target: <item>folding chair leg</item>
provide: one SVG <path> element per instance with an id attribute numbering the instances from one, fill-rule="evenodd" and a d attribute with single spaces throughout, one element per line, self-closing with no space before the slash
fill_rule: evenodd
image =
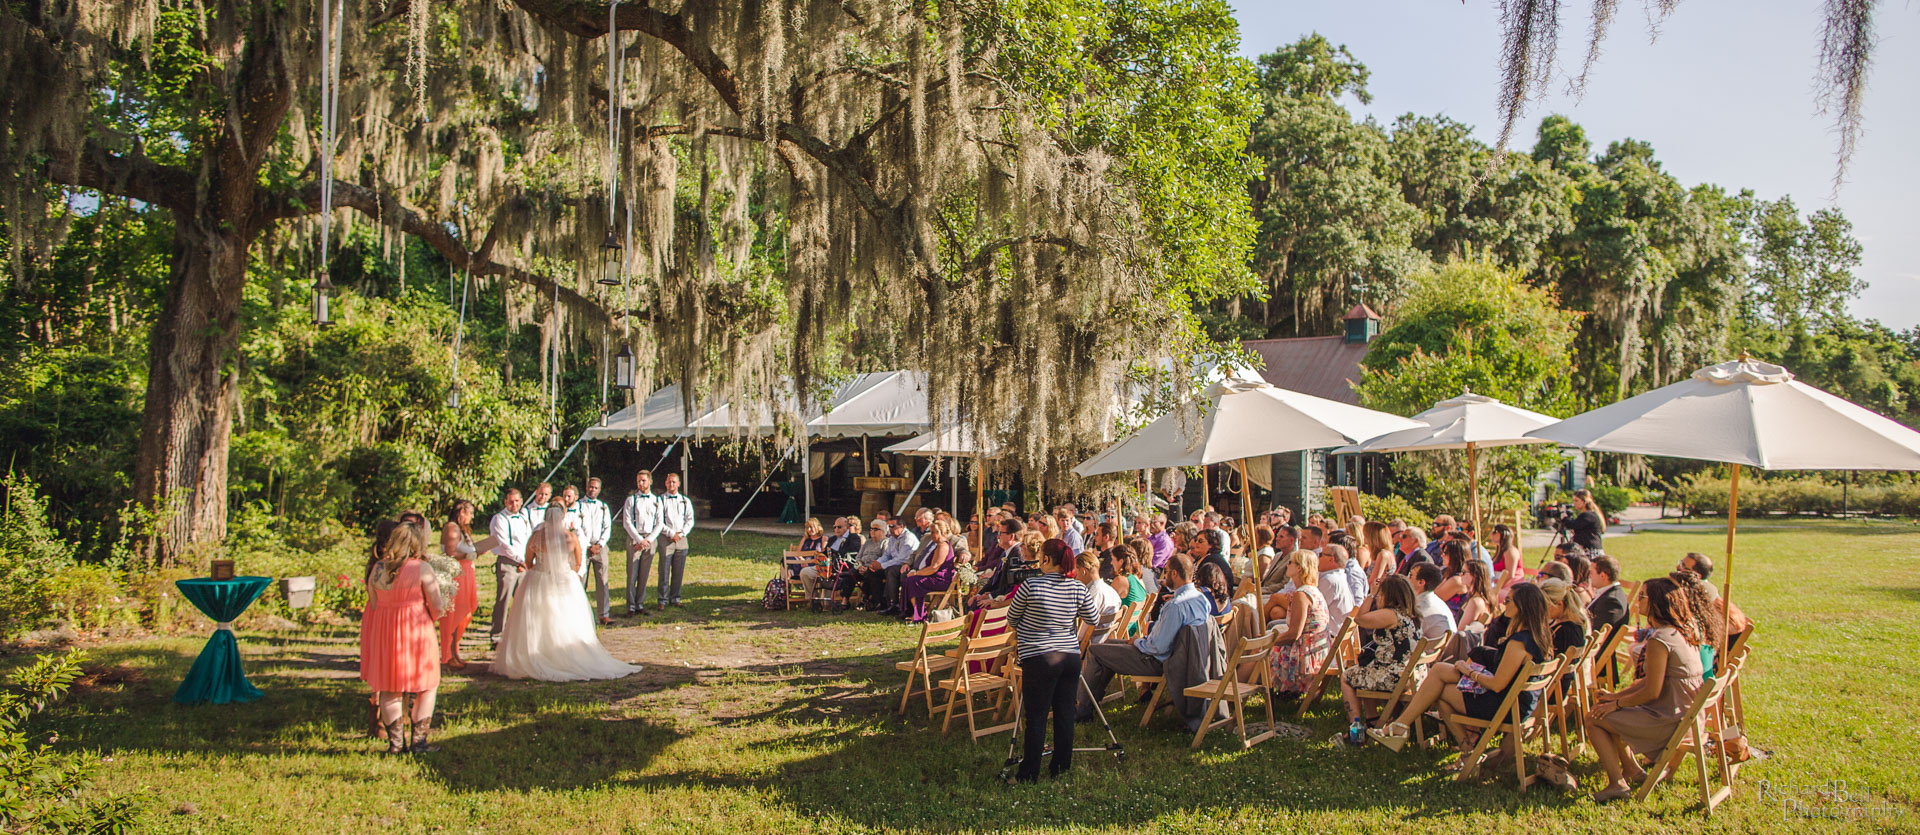
<path id="1" fill-rule="evenodd" d="M 960 688 L 956 688 L 950 692 L 944 707 L 944 718 L 941 725 L 941 733 L 944 735 L 948 730 L 953 719 L 955 702 L 960 697 Z"/>
<path id="2" fill-rule="evenodd" d="M 1517 782 L 1519 791 L 1525 792 L 1530 782 L 1527 775 L 1526 762 L 1526 748 L 1524 742 L 1524 731 L 1507 734 L 1510 751 L 1515 764 Z"/>
<path id="3" fill-rule="evenodd" d="M 1155 713 L 1161 697 L 1167 684 L 1163 681 L 1155 685 L 1153 693 L 1148 702 L 1140 722 L 1140 727 L 1147 727 Z"/>
<path id="4" fill-rule="evenodd" d="M 906 684 L 898 711 L 898 715 L 904 715 L 910 702 L 912 695 L 915 695 L 913 688 L 913 683 L 918 671 L 916 670 L 909 670 Z M 931 716 L 931 705 L 929 711 Z"/>
<path id="5" fill-rule="evenodd" d="M 1479 740 L 1473 749 L 1461 759 L 1460 766 L 1455 777 L 1456 781 L 1465 781 L 1477 774 L 1480 762 L 1483 760 L 1485 751 L 1494 735 L 1494 728 L 1487 728 L 1482 730 Z"/>
<path id="6" fill-rule="evenodd" d="M 1217 695 L 1209 699 L 1200 725 L 1191 742 L 1190 747 L 1196 749 L 1200 747 L 1204 738 L 1213 725 L 1214 714 L 1221 700 Z"/>

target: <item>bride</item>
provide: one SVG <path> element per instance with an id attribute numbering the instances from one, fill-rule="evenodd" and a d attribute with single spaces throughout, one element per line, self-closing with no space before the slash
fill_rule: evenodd
<path id="1" fill-rule="evenodd" d="M 585 554 L 580 538 L 566 525 L 566 509 L 556 502 L 547 509 L 542 526 L 536 531 L 527 551 L 528 570 L 518 584 L 492 668 L 495 673 L 511 678 L 529 678 L 546 681 L 567 681 L 620 678 L 641 669 L 613 658 L 597 639 L 591 607 L 578 574 Z"/>

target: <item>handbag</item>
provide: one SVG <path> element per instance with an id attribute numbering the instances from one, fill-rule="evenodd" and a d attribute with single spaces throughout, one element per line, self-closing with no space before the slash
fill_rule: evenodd
<path id="1" fill-rule="evenodd" d="M 1463 675 L 1456 683 L 1457 688 L 1463 693 L 1474 694 L 1484 694 L 1492 692 L 1479 683 L 1469 675 Z M 1473 672 L 1490 677 L 1491 673 L 1487 668 L 1476 662 L 1469 662 Z"/>
<path id="2" fill-rule="evenodd" d="M 770 610 L 785 609 L 787 604 L 788 583 L 782 576 L 769 581 L 765 587 L 762 600 L 763 607 Z"/>

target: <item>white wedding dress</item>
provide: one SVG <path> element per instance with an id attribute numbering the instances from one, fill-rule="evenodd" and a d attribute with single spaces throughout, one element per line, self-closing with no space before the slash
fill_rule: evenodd
<path id="1" fill-rule="evenodd" d="M 581 554 L 581 546 L 564 523 L 565 510 L 557 504 L 549 508 L 542 527 L 535 533 L 529 552 L 534 562 L 518 583 L 491 670 L 508 678 L 565 681 L 621 678 L 642 669 L 614 658 L 598 640 L 593 614 L 584 587 L 572 564 Z"/>

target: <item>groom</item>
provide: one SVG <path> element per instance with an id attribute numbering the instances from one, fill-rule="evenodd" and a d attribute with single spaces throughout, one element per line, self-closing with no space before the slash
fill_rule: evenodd
<path id="1" fill-rule="evenodd" d="M 490 642 L 496 646 L 506 625 L 508 609 L 525 564 L 525 549 L 534 527 L 522 511 L 522 495 L 518 489 L 510 488 L 504 494 L 503 509 L 492 517 L 489 523 L 489 535 L 497 544 L 493 551 L 495 555 L 496 597 L 491 617 Z"/>

